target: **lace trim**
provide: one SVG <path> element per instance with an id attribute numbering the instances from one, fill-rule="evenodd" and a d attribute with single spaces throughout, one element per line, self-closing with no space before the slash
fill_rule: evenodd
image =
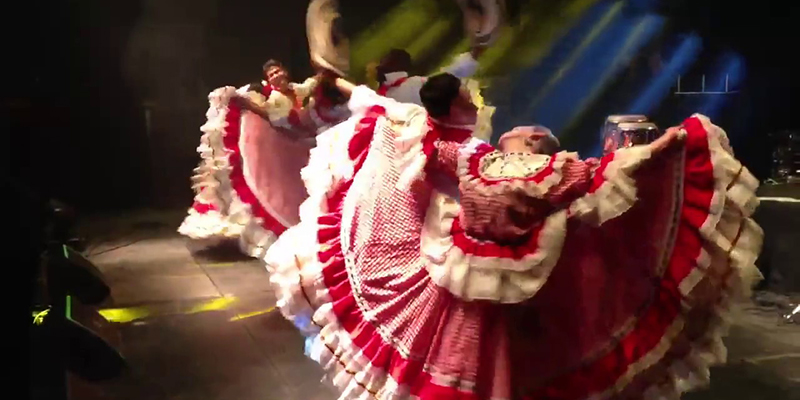
<path id="1" fill-rule="evenodd" d="M 602 183 L 592 191 L 572 202 L 569 208 L 570 215 L 592 225 L 599 226 L 614 218 L 618 217 L 630 209 L 637 202 L 637 185 L 631 174 L 645 161 L 651 157 L 650 149 L 645 145 L 616 150 L 611 161 L 601 165 L 595 174 L 595 180 L 601 177 Z"/>
<path id="2" fill-rule="evenodd" d="M 644 393 L 644 398 L 679 398 L 683 393 L 707 385 L 710 380 L 709 367 L 726 362 L 726 350 L 721 338 L 727 333 L 730 312 L 737 302 L 749 298 L 753 286 L 764 277 L 754 264 L 763 244 L 763 231 L 750 217 L 759 203 L 755 193 L 758 186 L 758 180 L 733 157 L 724 131 L 711 123 L 707 117 L 696 114 L 686 122 L 706 131 L 716 183 L 709 214 L 700 230 L 705 242 L 704 248 L 696 261 L 696 268 L 680 282 L 679 289 L 682 295 L 691 302 L 693 289 L 706 277 L 706 272 L 715 259 L 724 259 L 732 268 L 725 282 L 722 296 L 716 304 L 715 315 L 704 335 L 694 340 L 689 353 L 667 364 L 668 377 L 666 381 L 651 384 Z M 635 377 L 658 363 L 672 346 L 688 321 L 683 317 L 678 317 L 673 323 L 659 344 L 644 357 L 629 367 L 627 372 L 610 388 L 598 397 L 604 398 L 614 394 L 633 381 Z"/>
<path id="3" fill-rule="evenodd" d="M 512 153 L 508 155 L 495 151 L 493 147 L 480 140 L 472 138 L 462 148 L 459 155 L 458 166 L 458 174 L 463 190 L 472 190 L 485 195 L 499 195 L 514 191 L 522 193 L 530 197 L 543 198 L 550 189 L 563 180 L 562 172 L 563 166 L 567 160 L 578 160 L 576 153 L 561 152 L 551 157 L 543 155 Z M 512 166 L 517 168 L 511 173 Z M 509 169 L 507 173 L 503 168 Z"/>

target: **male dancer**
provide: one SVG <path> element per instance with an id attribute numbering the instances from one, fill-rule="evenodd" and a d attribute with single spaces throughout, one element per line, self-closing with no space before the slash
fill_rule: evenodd
<path id="1" fill-rule="evenodd" d="M 381 59 L 377 69 L 377 76 L 379 84 L 378 94 L 391 98 L 403 103 L 410 103 L 422 105 L 419 92 L 427 78 L 422 76 L 410 76 L 409 72 L 412 68 L 412 58 L 407 51 L 400 49 L 392 49 Z M 444 71 L 462 79 L 471 77 L 476 71 L 478 67 L 478 59 L 486 48 L 476 44 L 469 52 L 459 55 Z"/>

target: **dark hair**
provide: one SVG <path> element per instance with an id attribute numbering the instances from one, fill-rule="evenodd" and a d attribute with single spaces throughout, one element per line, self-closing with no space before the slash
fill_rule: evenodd
<path id="1" fill-rule="evenodd" d="M 395 72 L 409 72 L 412 67 L 412 59 L 410 54 L 406 50 L 400 49 L 391 49 L 387 54 L 382 57 L 376 69 L 379 84 L 385 82 L 385 74 Z"/>
<path id="2" fill-rule="evenodd" d="M 538 145 L 537 153 L 551 156 L 557 153 L 560 149 L 560 145 L 557 139 L 551 135 L 542 138 L 537 141 Z"/>
<path id="3" fill-rule="evenodd" d="M 284 69 L 286 69 L 284 65 L 280 62 L 274 59 L 271 59 L 262 65 L 262 70 L 265 74 L 270 68 L 277 67 Z"/>
<path id="4" fill-rule="evenodd" d="M 328 81 L 324 81 L 319 84 L 321 93 L 324 97 L 328 98 L 333 104 L 338 105 L 346 103 L 348 99 L 332 82 Z"/>
<path id="5" fill-rule="evenodd" d="M 391 49 L 384 58 L 387 63 L 391 63 L 393 67 L 397 68 L 399 70 L 409 70 L 412 65 L 412 58 L 410 54 L 405 50 L 401 49 Z"/>
<path id="6" fill-rule="evenodd" d="M 453 75 L 448 73 L 442 73 L 429 78 L 424 84 L 419 92 L 421 100 L 430 117 L 437 118 L 446 116 L 449 114 L 452 102 L 459 96 L 461 85 L 460 79 Z"/>

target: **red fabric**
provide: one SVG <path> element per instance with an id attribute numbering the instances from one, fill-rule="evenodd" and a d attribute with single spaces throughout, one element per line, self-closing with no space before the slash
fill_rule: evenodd
<path id="1" fill-rule="evenodd" d="M 365 275 L 361 266 L 348 272 L 340 240 L 342 231 L 341 206 L 354 181 L 345 182 L 328 197 L 328 213 L 318 218 L 319 260 L 335 317 L 370 364 L 387 372 L 400 385 L 408 385 L 411 394 L 423 399 L 477 399 L 495 396 L 493 382 L 506 382 L 513 392 L 504 397 L 544 400 L 582 399 L 613 386 L 629 367 L 657 346 L 682 309 L 681 281 L 695 268 L 703 243 L 697 231 L 708 218 L 715 181 L 705 132 L 697 120 L 684 124 L 689 134 L 682 178 L 685 184 L 676 212 L 668 206 L 674 197 L 670 163 L 652 163 L 653 167 L 643 169 L 637 182 L 647 188 L 639 194 L 644 197 L 630 211 L 600 227 L 586 226 L 575 220 L 569 222 L 564 250 L 547 284 L 530 302 L 506 306 L 463 302 L 427 281 L 425 277 L 414 277 L 420 288 L 398 281 L 398 277 L 415 272 L 398 261 L 390 274 Z M 410 326 L 421 320 L 439 320 L 440 330 L 422 332 L 411 338 L 413 358 L 404 356 L 397 348 L 405 339 L 395 333 L 409 327 L 380 322 L 384 334 L 388 331 L 394 341 L 388 344 L 372 322 L 362 314 L 365 307 L 383 322 L 403 310 L 408 318 L 401 322 Z M 361 121 L 347 151 L 356 164 L 356 173 L 361 169 L 375 134 L 376 121 L 384 111 L 374 107 Z M 437 383 L 429 371 L 442 371 L 451 377 L 477 378 L 476 387 L 470 392 Z M 678 216 L 674 244 L 666 258 L 665 271 L 659 271 L 659 254 L 665 249 L 660 235 L 673 234 L 668 227 L 673 212 Z M 408 292 L 422 290 L 435 301 L 426 301 L 428 308 L 418 310 L 404 299 L 398 302 L 394 290 Z M 372 290 L 367 302 L 384 296 L 381 309 L 357 303 L 355 291 Z M 603 159 L 589 191 L 595 191 L 602 183 L 602 171 L 613 158 Z M 666 362 L 685 351 L 678 343 L 661 362 Z M 482 242 L 473 251 L 503 252 Z M 631 328 L 614 337 L 629 317 L 634 317 Z M 374 241 L 378 253 L 387 244 Z M 378 235 L 397 227 L 385 226 Z"/>
<path id="2" fill-rule="evenodd" d="M 551 157 L 550 162 L 542 170 L 535 174 L 524 179 L 514 178 L 488 180 L 481 178 L 480 170 L 480 162 L 483 157 L 495 151 L 494 147 L 488 144 L 480 144 L 472 156 L 468 159 L 468 173 L 472 176 L 479 178 L 481 183 L 485 186 L 493 186 L 505 182 L 523 180 L 529 182 L 540 183 L 546 178 L 554 173 L 553 163 L 556 161 L 556 157 Z"/>
<path id="3" fill-rule="evenodd" d="M 280 222 L 267 212 L 246 183 L 243 172 L 241 154 L 239 147 L 241 111 L 239 107 L 233 103 L 229 103 L 226 118 L 227 125 L 225 131 L 223 142 L 225 149 L 229 152 L 228 161 L 231 168 L 230 175 L 230 179 L 232 188 L 241 201 L 251 206 L 251 211 L 255 217 L 261 218 L 262 222 L 262 227 L 278 235 L 282 234 L 288 227 L 283 226 Z"/>
<path id="4" fill-rule="evenodd" d="M 386 96 L 388 90 L 397 87 L 401 85 L 406 81 L 408 80 L 408 77 L 404 77 L 397 80 L 391 84 L 390 85 L 382 84 L 380 86 L 377 93 L 381 96 Z"/>
<path id="5" fill-rule="evenodd" d="M 193 209 L 200 214 L 205 214 L 211 211 L 217 211 L 219 210 L 217 206 L 213 204 L 207 203 L 203 203 L 199 201 L 195 201 L 192 206 Z"/>
<path id="6" fill-rule="evenodd" d="M 470 236 L 462 226 L 461 218 L 459 217 L 452 222 L 451 229 L 451 233 L 453 237 L 453 244 L 459 248 L 465 254 L 491 258 L 506 258 L 516 260 L 520 260 L 526 256 L 533 254 L 539 249 L 539 238 L 543 225 L 540 224 L 532 229 L 525 237 L 521 244 L 510 244 L 506 243 L 500 244 L 494 241 L 479 240 Z"/>
<path id="7" fill-rule="evenodd" d="M 697 119 L 689 119 L 684 124 L 689 133 L 685 162 L 685 186 L 679 215 L 681 220 L 667 268 L 656 289 L 655 300 L 643 312 L 632 330 L 620 339 L 619 343 L 598 359 L 573 371 L 559 376 L 524 398 L 529 400 L 550 399 L 555 400 L 582 399 L 593 393 L 605 390 L 624 374 L 629 366 L 639 360 L 656 346 L 680 313 L 683 299 L 677 287 L 693 268 L 697 268 L 696 261 L 700 254 L 703 242 L 697 231 L 708 218 L 714 186 L 714 176 L 705 130 Z M 601 169 L 608 163 L 605 159 Z M 563 254 L 569 254 L 566 248 Z"/>
<path id="8" fill-rule="evenodd" d="M 262 88 L 262 95 L 263 95 L 268 99 L 274 89 L 271 85 L 263 85 Z"/>
<path id="9" fill-rule="evenodd" d="M 342 327 L 349 333 L 353 343 L 360 348 L 363 356 L 367 357 L 372 365 L 382 368 L 400 384 L 411 385 L 412 394 L 425 394 L 425 399 L 449 399 L 478 400 L 476 396 L 463 393 L 455 389 L 432 384 L 430 374 L 423 371 L 424 364 L 423 360 L 409 360 L 404 358 L 392 345 L 385 343 L 373 325 L 364 319 L 353 295 L 342 251 L 340 239 L 341 219 L 341 205 L 353 181 L 351 180 L 341 185 L 328 199 L 328 213 L 318 218 L 318 241 L 324 250 L 318 253 L 318 259 L 322 263 L 324 280 L 333 304 L 333 311 Z M 357 163 L 355 172 L 359 171 L 367 155 L 371 140 L 374 135 L 377 119 L 386 112 L 382 107 L 372 107 L 358 125 L 357 132 L 351 140 L 349 146 L 349 157 Z"/>

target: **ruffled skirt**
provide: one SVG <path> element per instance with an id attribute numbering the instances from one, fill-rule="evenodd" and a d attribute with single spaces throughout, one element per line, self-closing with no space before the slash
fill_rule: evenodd
<path id="1" fill-rule="evenodd" d="M 179 229 L 180 233 L 196 239 L 238 238 L 243 252 L 254 257 L 261 257 L 269 246 L 289 227 L 299 222 L 298 209 L 306 197 L 306 192 L 300 177 L 300 170 L 307 162 L 311 142 L 295 140 L 278 131 L 257 115 L 241 110 L 229 101 L 236 91 L 231 86 L 215 90 L 209 97 L 210 107 L 207 115 L 208 121 L 201 129 L 204 133 L 199 151 L 202 161 L 193 178 L 197 194 L 194 205 L 189 211 L 189 215 Z"/>
<path id="2" fill-rule="evenodd" d="M 532 239 L 513 247 L 470 238 L 458 225 L 458 208 L 437 206 L 437 192 L 421 179 L 408 190 L 399 187 L 393 136 L 378 106 L 321 134 L 303 175 L 310 196 L 301 208 L 301 223 L 287 231 L 265 257 L 283 314 L 314 342 L 308 353 L 324 368 L 345 399 L 537 399 L 674 398 L 709 381 L 709 366 L 726 361 L 722 337 L 729 311 L 760 276 L 754 265 L 764 233 L 749 217 L 757 206 L 756 179 L 720 144 L 724 133 L 700 115 L 683 123 L 688 135 L 684 148 L 643 164 L 648 155 L 637 149 L 623 150 L 603 158 L 587 194 L 543 221 Z M 467 150 L 462 161 L 467 166 L 472 154 Z"/>

